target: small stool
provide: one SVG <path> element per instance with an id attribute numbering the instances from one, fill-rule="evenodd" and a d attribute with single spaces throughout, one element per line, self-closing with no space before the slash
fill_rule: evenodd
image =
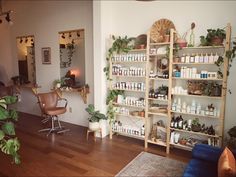
<path id="1" fill-rule="evenodd" d="M 89 134 L 92 133 L 93 133 L 95 143 L 96 141 L 96 132 L 99 132 L 102 139 L 102 129 L 100 128 L 96 130 L 93 130 L 87 129 L 87 140 L 88 142 Z"/>

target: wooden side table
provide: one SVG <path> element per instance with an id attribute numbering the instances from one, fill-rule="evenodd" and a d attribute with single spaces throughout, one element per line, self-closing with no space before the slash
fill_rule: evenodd
<path id="1" fill-rule="evenodd" d="M 96 130 L 93 130 L 87 129 L 87 140 L 88 142 L 89 134 L 92 133 L 93 133 L 95 143 L 96 141 L 96 132 L 99 132 L 101 137 L 102 137 L 102 129 L 100 128 Z"/>

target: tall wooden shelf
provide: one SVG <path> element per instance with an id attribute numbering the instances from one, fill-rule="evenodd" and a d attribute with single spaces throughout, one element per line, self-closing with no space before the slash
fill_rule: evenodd
<path id="1" fill-rule="evenodd" d="M 229 23 L 226 28 L 226 38 L 224 46 L 211 46 L 189 47 L 182 48 L 181 51 L 186 51 L 186 54 L 199 53 L 203 51 L 207 53 L 211 53 L 211 51 L 217 52 L 219 50 L 223 54 L 224 62 L 222 70 L 223 72 L 223 78 L 217 79 L 186 78 L 174 77 L 173 74 L 173 69 L 176 65 L 181 66 L 193 67 L 203 69 L 201 68 L 215 67 L 214 71 L 218 71 L 214 63 L 188 63 L 174 62 L 174 36 L 176 36 L 176 31 L 172 29 L 170 31 L 170 42 L 156 43 L 151 43 L 149 31 L 147 34 L 147 46 L 146 50 L 133 50 L 128 53 L 146 53 L 147 61 L 110 61 L 110 67 L 111 69 L 114 64 L 138 66 L 145 68 L 146 74 L 145 76 L 122 76 L 112 75 L 112 68 L 110 71 L 110 78 L 119 80 L 125 79 L 133 82 L 137 80 L 145 83 L 145 90 L 143 91 L 123 89 L 116 89 L 112 88 L 112 82 L 111 80 L 109 89 L 114 90 L 121 90 L 125 91 L 126 95 L 132 94 L 143 95 L 145 99 L 145 107 L 138 107 L 114 103 L 115 106 L 127 107 L 127 109 L 138 109 L 136 110 L 145 109 L 145 117 L 117 114 L 115 115 L 127 117 L 127 119 L 133 119 L 138 118 L 139 120 L 144 122 L 145 128 L 145 136 L 141 136 L 129 134 L 122 132 L 114 131 L 110 130 L 111 138 L 113 133 L 117 133 L 124 136 L 127 136 L 144 140 L 144 145 L 147 149 L 149 144 L 153 144 L 165 147 L 166 149 L 166 153 L 170 153 L 171 147 L 184 149 L 192 151 L 192 147 L 170 142 L 171 131 L 187 134 L 190 137 L 195 135 L 201 137 L 205 137 L 216 138 L 220 140 L 220 147 L 224 136 L 223 132 L 224 126 L 225 104 L 227 85 L 227 80 L 228 60 L 226 56 L 226 51 L 230 50 L 230 45 L 231 27 Z M 200 95 L 180 94 L 172 93 L 172 89 L 176 83 L 180 83 L 180 85 L 185 86 L 188 80 L 197 81 L 216 82 L 222 84 L 221 96 L 216 97 Z M 183 112 L 179 112 L 172 110 L 172 104 L 175 98 L 181 98 L 189 100 L 199 100 L 199 102 L 204 101 L 208 103 L 215 102 L 219 103 L 220 107 L 220 115 L 215 116 L 211 115 L 195 114 Z M 202 123 L 207 123 L 208 121 L 216 123 L 220 127 L 217 135 L 211 135 L 201 132 L 196 132 L 173 128 L 170 127 L 172 116 L 182 114 L 185 120 L 192 119 L 196 116 Z M 156 61 L 164 57 L 169 60 L 169 64 L 168 68 L 169 74 L 168 78 L 149 78 L 150 72 L 152 69 L 157 70 Z M 151 128 L 155 120 L 164 120 L 166 131 L 166 140 L 165 142 L 158 139 L 154 142 L 150 137 Z M 168 94 L 167 99 L 149 98 L 149 90 L 152 88 L 156 88 L 162 85 L 168 86 Z M 150 103 L 159 103 L 167 105 L 167 113 L 150 112 Z M 158 48 L 161 47 L 169 47 L 169 55 L 165 54 L 156 54 L 150 53 L 151 48 Z"/>

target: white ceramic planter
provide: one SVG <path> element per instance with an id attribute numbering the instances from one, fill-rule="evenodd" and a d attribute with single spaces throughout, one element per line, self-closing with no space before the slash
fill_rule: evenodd
<path id="1" fill-rule="evenodd" d="M 93 130 L 97 130 L 101 127 L 100 126 L 99 122 L 89 122 L 89 129 L 95 131 Z"/>

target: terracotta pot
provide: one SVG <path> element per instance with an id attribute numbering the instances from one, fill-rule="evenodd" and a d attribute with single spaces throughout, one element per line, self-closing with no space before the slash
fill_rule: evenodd
<path id="1" fill-rule="evenodd" d="M 211 44 L 214 45 L 219 46 L 217 45 L 222 45 L 223 43 L 223 38 L 215 37 L 214 36 L 211 40 Z"/>
<path id="2" fill-rule="evenodd" d="M 164 35 L 164 42 L 170 42 L 170 35 Z"/>
<path id="3" fill-rule="evenodd" d="M 182 48 L 187 46 L 187 43 L 185 39 L 179 38 L 176 40 L 176 43 L 180 46 L 178 47 Z"/>

